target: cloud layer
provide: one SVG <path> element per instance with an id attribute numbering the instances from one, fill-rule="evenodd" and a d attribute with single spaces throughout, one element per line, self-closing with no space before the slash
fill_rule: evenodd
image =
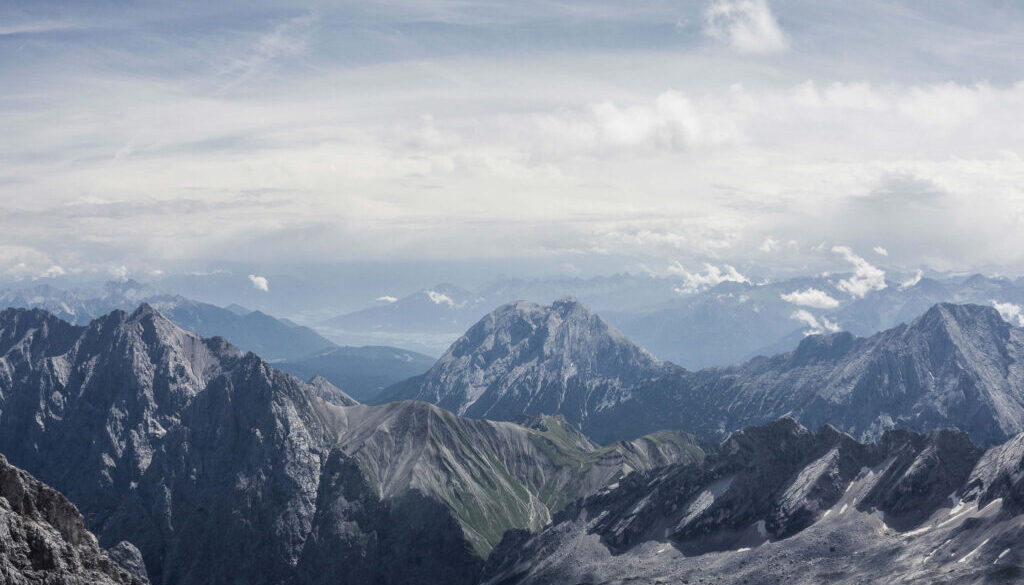
<path id="1" fill-rule="evenodd" d="M 885 287 L 885 271 L 958 270 L 1024 271 L 1024 249 L 1015 242 L 1024 225 L 1024 74 L 1020 8 L 982 1 L 966 12 L 950 2 L 886 4 L 712 0 L 696 3 L 618 2 L 401 2 L 286 9 L 257 1 L 237 12 L 214 2 L 113 8 L 90 4 L 6 3 L 0 12 L 0 83 L 8 89 L 1 104 L 0 277 L 23 280 L 81 274 L 146 274 L 171 267 L 259 258 L 278 262 L 527 258 L 612 271 L 678 263 L 684 291 L 755 275 L 849 269 L 840 289 L 855 298 Z"/>

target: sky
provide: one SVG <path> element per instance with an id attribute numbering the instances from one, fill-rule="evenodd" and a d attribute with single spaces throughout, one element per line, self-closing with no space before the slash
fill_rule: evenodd
<path id="1" fill-rule="evenodd" d="M 261 288 L 258 267 L 363 262 L 516 262 L 517 267 L 546 266 L 569 274 L 643 270 L 695 279 L 802 273 L 873 268 L 1024 274 L 1024 6 L 1014 1 L 853 2 L 826 0 L 588 1 L 392 0 L 373 2 L 63 2 L 4 0 L 0 13 L 0 279 L 40 280 L 78 274 L 142 277 L 208 269 L 224 263 L 256 263 L 251 286 Z"/>

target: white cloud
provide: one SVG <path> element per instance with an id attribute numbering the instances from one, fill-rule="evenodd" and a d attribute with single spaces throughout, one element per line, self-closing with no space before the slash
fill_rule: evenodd
<path id="1" fill-rule="evenodd" d="M 376 298 L 375 300 L 380 302 L 393 303 L 398 301 L 398 298 L 393 296 L 388 295 L 384 295 Z"/>
<path id="2" fill-rule="evenodd" d="M 781 295 L 782 300 L 801 306 L 806 306 L 819 309 L 832 309 L 837 308 L 840 304 L 838 300 L 830 296 L 827 292 L 813 288 L 809 288 L 803 291 L 796 291 L 786 294 Z"/>
<path id="3" fill-rule="evenodd" d="M 783 251 L 792 252 L 798 250 L 799 246 L 798 242 L 795 240 L 782 241 L 771 236 L 767 236 L 758 247 L 758 250 L 765 253 L 771 253 Z"/>
<path id="4" fill-rule="evenodd" d="M 838 324 L 823 317 L 816 317 L 807 310 L 801 309 L 792 313 L 791 318 L 800 321 L 806 325 L 808 329 L 804 334 L 808 335 L 826 333 L 832 333 L 840 331 Z"/>
<path id="5" fill-rule="evenodd" d="M 852 296 L 862 298 L 870 292 L 886 289 L 885 272 L 869 263 L 864 259 L 854 254 L 851 248 L 844 246 L 833 246 L 832 252 L 842 255 L 844 259 L 854 265 L 854 273 L 850 278 L 840 281 L 837 286 Z"/>
<path id="6" fill-rule="evenodd" d="M 923 270 L 918 269 L 913 276 L 906 280 L 900 283 L 899 288 L 901 290 L 905 290 L 914 286 L 920 282 L 923 276 Z"/>
<path id="7" fill-rule="evenodd" d="M 783 51 L 789 46 L 786 36 L 780 27 L 766 0 L 714 0 L 705 11 L 705 33 L 718 41 L 726 44 L 739 53 L 752 54 L 774 53 Z"/>
<path id="8" fill-rule="evenodd" d="M 873 251 L 878 255 L 887 257 L 889 254 L 886 248 L 885 248 L 881 246 L 874 246 Z"/>
<path id="9" fill-rule="evenodd" d="M 39 275 L 40 278 L 50 278 L 65 275 L 66 271 L 62 267 L 58 265 L 53 265 Z"/>
<path id="10" fill-rule="evenodd" d="M 269 283 L 267 278 L 260 276 L 249 274 L 248 277 L 254 289 L 265 292 L 269 292 Z"/>
<path id="11" fill-rule="evenodd" d="M 452 298 L 442 293 L 437 292 L 432 290 L 427 290 L 426 293 L 430 300 L 434 303 L 439 305 L 444 304 L 448 305 L 450 307 L 454 307 L 455 303 Z"/>
<path id="12" fill-rule="evenodd" d="M 1008 302 L 999 302 L 994 300 L 992 302 L 993 306 L 1000 314 L 1005 321 L 1013 325 L 1024 327 L 1024 308 L 1020 305 Z"/>
<path id="13" fill-rule="evenodd" d="M 660 93 L 651 101 L 628 103 L 609 101 L 592 103 L 582 110 L 564 110 L 552 113 L 537 113 L 531 116 L 531 124 L 524 129 L 518 119 L 514 122 L 515 128 L 506 129 L 506 133 L 526 139 L 538 157 L 555 158 L 584 154 L 607 156 L 627 150 L 644 149 L 680 150 L 734 144 L 742 140 L 738 125 L 738 117 L 729 100 L 697 100 L 680 91 L 668 90 Z"/>
<path id="14" fill-rule="evenodd" d="M 709 263 L 704 264 L 705 272 L 690 272 L 677 261 L 668 267 L 668 273 L 682 276 L 684 281 L 683 285 L 675 289 L 676 293 L 687 294 L 698 292 L 715 286 L 723 282 L 750 283 L 750 280 L 731 265 L 724 265 L 724 270 Z"/>

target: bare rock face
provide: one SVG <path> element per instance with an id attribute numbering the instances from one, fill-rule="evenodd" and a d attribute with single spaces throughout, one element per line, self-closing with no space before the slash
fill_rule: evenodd
<path id="1" fill-rule="evenodd" d="M 510 532 L 490 558 L 482 579 L 486 583 L 518 584 L 607 582 L 854 583 L 892 582 L 1009 583 L 1021 575 L 1024 552 L 1018 547 L 1024 528 L 1019 486 L 1024 457 L 1020 448 L 1023 435 L 985 453 L 959 431 L 944 430 L 925 435 L 905 430 L 887 431 L 877 443 L 861 443 L 827 425 L 814 433 L 787 417 L 765 425 L 736 432 L 702 462 L 670 466 L 637 473 L 564 509 L 541 533 Z"/>
<path id="2" fill-rule="evenodd" d="M 860 440 L 877 440 L 887 430 L 901 426 L 924 432 L 951 426 L 966 431 L 976 443 L 987 446 L 999 444 L 1024 430 L 1024 330 L 1007 324 L 991 306 L 938 304 L 909 324 L 866 338 L 856 338 L 847 333 L 807 337 L 794 352 L 755 360 L 733 367 L 670 375 L 634 390 L 635 399 L 603 412 L 590 421 L 597 438 L 647 432 L 654 428 L 685 428 L 706 437 L 719 439 L 732 431 L 788 414 L 812 428 L 828 423 Z"/>
<path id="3" fill-rule="evenodd" d="M 462 415 L 495 420 L 514 420 L 521 415 L 560 414 L 575 426 L 585 425 L 591 414 L 630 398 L 632 390 L 641 382 L 662 376 L 679 368 L 661 363 L 645 350 L 634 344 L 575 299 L 564 298 L 547 307 L 524 301 L 504 305 L 483 318 L 458 339 L 427 373 L 386 390 L 378 400 L 413 399 L 427 401 Z"/>
<path id="4" fill-rule="evenodd" d="M 28 473 L 9 464 L 6 458 L 0 455 L 0 582 L 11 585 L 24 585 L 41 583 L 56 585 L 147 585 L 146 578 L 117 563 L 100 548 L 96 539 L 85 527 L 83 518 L 73 504 L 56 491 L 31 477 Z M 128 549 L 132 546 L 125 542 L 121 549 Z"/>

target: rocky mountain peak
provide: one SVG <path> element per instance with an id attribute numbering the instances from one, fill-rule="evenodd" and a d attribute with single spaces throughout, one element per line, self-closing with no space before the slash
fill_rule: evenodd
<path id="1" fill-rule="evenodd" d="M 567 297 L 546 306 L 524 300 L 502 305 L 480 320 L 458 339 L 427 373 L 386 391 L 382 396 L 386 399 L 413 398 L 428 401 L 467 416 L 511 420 L 523 414 L 563 414 L 571 424 L 580 425 L 589 413 L 627 398 L 626 389 L 640 381 L 662 375 L 668 368 L 645 350 L 634 344 L 577 300 Z"/>
<path id="2" fill-rule="evenodd" d="M 1004 321 L 996 309 L 987 305 L 940 303 L 933 306 L 908 326 L 908 333 L 926 336 L 945 335 L 955 342 L 966 336 L 1005 339 L 1011 326 Z"/>

